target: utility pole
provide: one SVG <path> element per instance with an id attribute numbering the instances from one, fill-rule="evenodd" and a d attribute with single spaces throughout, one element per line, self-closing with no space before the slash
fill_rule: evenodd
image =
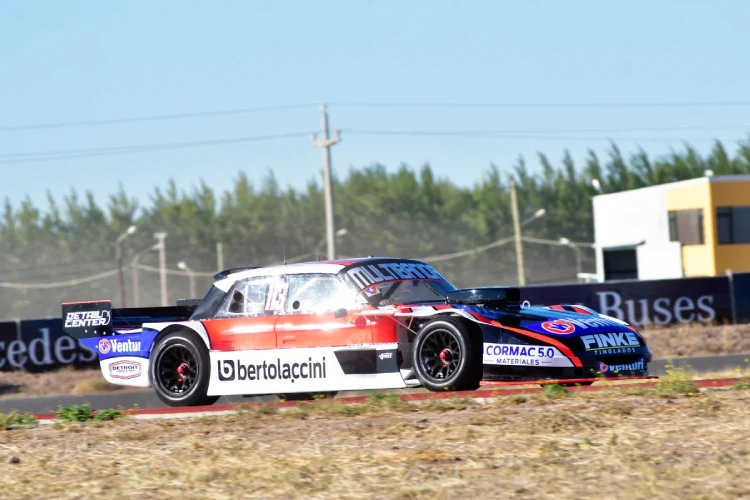
<path id="1" fill-rule="evenodd" d="M 161 295 L 161 302 L 163 307 L 168 306 L 167 284 L 165 239 L 168 234 L 165 232 L 154 233 L 154 237 L 158 240 L 159 260 L 160 289 Z"/>
<path id="2" fill-rule="evenodd" d="M 224 268 L 223 244 L 221 242 L 217 242 L 216 244 L 217 266 L 217 271 L 219 272 L 224 270 Z"/>
<path id="3" fill-rule="evenodd" d="M 517 269 L 519 286 L 523 286 L 526 284 L 525 279 L 523 256 L 523 251 L 519 218 L 519 214 L 515 182 L 512 178 L 510 182 L 512 213 L 514 230 L 516 254 L 517 260 Z"/>
<path id="4" fill-rule="evenodd" d="M 322 138 L 318 142 L 315 135 L 312 136 L 313 146 L 323 148 L 324 172 L 325 202 L 326 224 L 326 233 L 328 256 L 329 261 L 335 259 L 336 255 L 335 243 L 334 210 L 334 204 L 331 167 L 331 158 L 330 147 L 340 142 L 340 131 L 336 129 L 336 138 L 329 138 L 329 130 L 327 109 L 325 103 L 321 107 L 322 114 L 321 117 L 321 130 Z"/>

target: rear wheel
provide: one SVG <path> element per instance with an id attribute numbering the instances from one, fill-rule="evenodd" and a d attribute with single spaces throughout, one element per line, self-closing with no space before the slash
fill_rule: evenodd
<path id="1" fill-rule="evenodd" d="M 151 383 L 158 398 L 167 405 L 175 407 L 210 405 L 216 402 L 220 396 L 207 396 L 207 392 L 210 375 L 210 357 L 204 343 L 196 333 L 186 330 L 180 330 L 167 334 L 159 339 L 153 349 L 149 371 Z"/>
<path id="2" fill-rule="evenodd" d="M 413 366 L 419 380 L 423 386 L 432 391 L 475 390 L 479 387 L 482 377 L 482 348 L 481 337 L 473 331 L 473 327 L 464 320 L 447 317 L 434 320 L 425 325 L 416 337 L 413 350 Z"/>

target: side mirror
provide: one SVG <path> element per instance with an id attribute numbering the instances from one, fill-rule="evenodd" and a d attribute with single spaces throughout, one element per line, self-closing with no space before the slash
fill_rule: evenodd
<path id="1" fill-rule="evenodd" d="M 337 319 L 343 318 L 347 316 L 348 313 L 346 309 L 342 308 L 340 308 L 334 311 L 334 317 Z"/>

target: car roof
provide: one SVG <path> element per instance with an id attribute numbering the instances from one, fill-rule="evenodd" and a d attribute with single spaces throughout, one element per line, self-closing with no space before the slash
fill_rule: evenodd
<path id="1" fill-rule="evenodd" d="M 214 282 L 214 286 L 226 292 L 238 281 L 257 276 L 275 276 L 289 274 L 336 274 L 346 267 L 357 264 L 365 264 L 370 261 L 379 261 L 386 259 L 409 261 L 409 259 L 382 257 L 367 257 L 365 258 L 356 258 L 284 264 L 265 267 L 249 267 L 243 270 L 234 269 L 221 272 L 216 275 L 219 279 Z"/>

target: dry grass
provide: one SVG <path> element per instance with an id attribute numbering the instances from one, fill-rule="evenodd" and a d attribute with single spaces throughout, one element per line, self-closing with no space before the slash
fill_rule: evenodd
<path id="1" fill-rule="evenodd" d="M 98 378 L 91 378 L 82 380 L 75 385 L 71 391 L 72 394 L 86 394 L 102 392 L 107 392 L 120 390 L 124 387 L 110 383 L 100 375 Z"/>
<path id="2" fill-rule="evenodd" d="M 57 371 L 41 373 L 33 373 L 22 371 L 0 373 L 0 398 L 21 397 L 30 397 L 54 395 L 81 394 L 85 392 L 98 392 L 116 390 L 129 390 L 131 389 L 107 383 L 103 377 L 99 368 L 78 370 L 67 367 Z"/>
<path id="3" fill-rule="evenodd" d="M 52 425 L 0 432 L 0 480 L 7 498 L 282 498 L 291 497 L 382 498 L 629 498 L 739 498 L 750 494 L 750 390 L 704 392 L 690 397 L 670 393 L 545 395 L 503 399 L 487 404 L 455 399 L 418 407 L 385 397 L 368 404 L 346 407 L 325 400 L 309 407 L 278 413 L 266 407 L 231 416 L 192 420 L 118 421 Z"/>
<path id="4" fill-rule="evenodd" d="M 641 329 L 655 358 L 669 358 L 679 356 L 694 356 L 750 353 L 750 324 L 737 325 L 707 326 L 693 324 L 678 327 L 660 328 L 649 327 Z"/>

